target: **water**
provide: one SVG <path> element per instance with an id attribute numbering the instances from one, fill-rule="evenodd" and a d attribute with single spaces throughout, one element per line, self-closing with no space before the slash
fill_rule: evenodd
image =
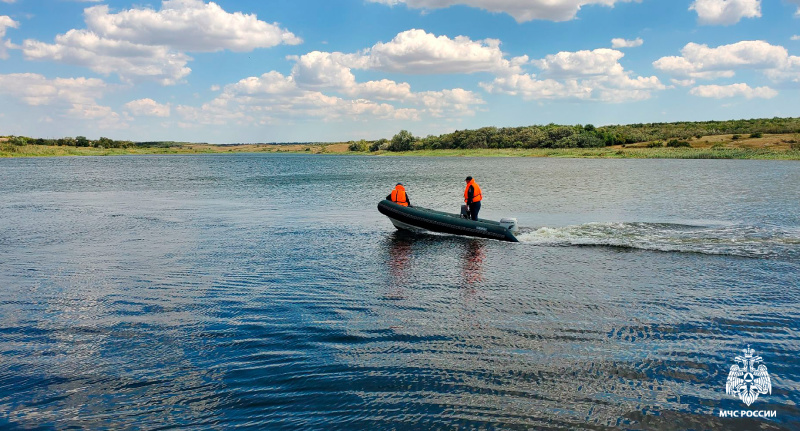
<path id="1" fill-rule="evenodd" d="M 0 429 L 454 429 L 797 429 L 800 425 L 800 287 L 800 164 L 792 162 L 350 157 L 285 155 L 0 159 Z M 482 218 L 518 217 L 522 230 L 519 244 L 440 235 L 402 235 L 375 208 L 397 181 L 405 182 L 413 204 L 458 212 L 465 175 L 475 176 L 486 194 Z M 728 371 L 748 344 L 762 357 L 771 377 L 772 393 L 761 395 L 749 410 L 776 410 L 775 419 L 720 419 L 719 410 L 745 410 L 745 404 L 724 392 Z"/>

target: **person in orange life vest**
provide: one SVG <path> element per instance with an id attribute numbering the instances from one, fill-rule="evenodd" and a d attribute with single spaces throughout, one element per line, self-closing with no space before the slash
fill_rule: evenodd
<path id="1" fill-rule="evenodd" d="M 389 195 L 387 195 L 386 199 L 396 203 L 403 206 L 412 206 L 410 202 L 410 198 L 406 192 L 404 187 L 402 183 L 398 183 Z"/>
<path id="2" fill-rule="evenodd" d="M 464 193 L 464 200 L 467 205 L 470 217 L 473 220 L 478 220 L 478 216 L 481 206 L 482 194 L 480 186 L 476 183 L 472 177 L 468 176 L 465 180 L 467 184 Z"/>

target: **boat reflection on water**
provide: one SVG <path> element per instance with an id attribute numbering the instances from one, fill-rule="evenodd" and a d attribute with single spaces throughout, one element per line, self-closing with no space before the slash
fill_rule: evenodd
<path id="1" fill-rule="evenodd" d="M 485 241 L 481 240 L 471 240 L 465 243 L 465 250 L 463 256 L 462 276 L 465 287 L 474 287 L 474 285 L 484 281 L 483 266 L 485 258 Z"/>
<path id="2" fill-rule="evenodd" d="M 486 241 L 481 239 L 467 239 L 456 237 L 444 237 L 436 235 L 419 234 L 398 230 L 385 238 L 385 258 L 387 274 L 394 289 L 407 288 L 418 282 L 430 282 L 446 273 L 456 276 L 453 280 L 460 280 L 461 287 L 472 287 L 485 281 L 484 264 L 486 257 Z"/>
<path id="3" fill-rule="evenodd" d="M 413 235 L 407 232 L 401 231 L 394 231 L 387 240 L 387 261 L 391 278 L 391 289 L 385 296 L 390 299 L 401 299 L 405 298 L 404 288 L 409 284 L 412 273 L 411 269 L 413 252 L 412 248 L 413 242 Z"/>
<path id="4" fill-rule="evenodd" d="M 389 257 L 389 261 L 392 277 L 401 279 L 406 278 L 411 261 L 412 249 L 412 239 L 408 236 L 399 231 L 394 233 L 390 239 Z"/>

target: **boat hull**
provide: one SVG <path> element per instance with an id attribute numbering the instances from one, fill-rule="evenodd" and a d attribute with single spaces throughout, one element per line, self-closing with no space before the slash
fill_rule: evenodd
<path id="1" fill-rule="evenodd" d="M 463 218 L 459 215 L 418 207 L 410 207 L 402 206 L 388 200 L 383 200 L 378 205 L 378 210 L 389 218 L 392 223 L 399 229 L 414 231 L 428 231 L 493 239 L 514 242 L 519 242 L 511 231 L 495 221 L 480 219 L 476 221 Z"/>

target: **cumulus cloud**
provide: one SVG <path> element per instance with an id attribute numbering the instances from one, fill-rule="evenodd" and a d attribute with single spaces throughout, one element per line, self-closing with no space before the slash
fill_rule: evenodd
<path id="1" fill-rule="evenodd" d="M 188 55 L 173 51 L 164 46 L 150 46 L 119 40 L 105 38 L 86 30 L 70 30 L 65 34 L 57 36 L 54 45 L 34 40 L 24 40 L 22 47 L 25 57 L 30 60 L 50 60 L 89 68 L 94 71 L 105 75 L 116 73 L 123 81 L 155 80 L 165 85 L 174 84 L 189 74 L 191 69 L 186 66 L 191 59 Z"/>
<path id="2" fill-rule="evenodd" d="M 687 87 L 695 84 L 696 83 L 696 79 L 686 79 L 680 80 L 682 79 L 676 79 L 672 78 L 670 81 L 674 84 L 678 86 Z"/>
<path id="3" fill-rule="evenodd" d="M 494 39 L 474 41 L 466 37 L 439 36 L 420 30 L 413 29 L 400 33 L 389 42 L 381 42 L 355 53 L 313 51 L 303 55 L 286 57 L 295 63 L 289 75 L 273 71 L 257 76 L 252 76 L 224 86 L 216 98 L 200 106 L 179 105 L 173 109 L 185 124 L 277 124 L 302 118 L 314 118 L 324 121 L 334 121 L 346 118 L 362 120 L 381 119 L 420 119 L 426 117 L 454 118 L 474 115 L 485 102 L 478 93 L 460 88 L 415 92 L 409 83 L 384 79 L 359 81 L 354 70 L 387 71 L 397 73 L 455 74 L 490 73 L 495 77 L 493 82 L 480 84 L 489 93 L 514 94 L 527 99 L 571 99 L 618 102 L 647 99 L 656 91 L 666 89 L 656 76 L 639 77 L 624 69 L 620 62 L 624 54 L 617 50 L 602 48 L 591 51 L 563 52 L 532 61 L 526 56 L 508 59 L 500 49 L 500 42 Z M 524 72 L 523 66 L 533 65 L 541 69 L 541 78 Z"/>
<path id="4" fill-rule="evenodd" d="M 763 87 L 752 88 L 748 85 L 744 83 L 738 83 L 729 85 L 708 85 L 696 87 L 690 90 L 690 94 L 700 97 L 713 98 L 722 99 L 720 98 L 744 97 L 748 99 L 757 98 L 769 99 L 778 95 L 778 92 L 771 88 L 765 86 Z"/>
<path id="5" fill-rule="evenodd" d="M 114 127 L 116 125 L 120 125 L 120 115 L 113 111 L 111 107 L 94 104 L 75 104 L 68 109 L 67 113 L 71 118 L 85 120 L 91 120 L 102 128 Z"/>
<path id="6" fill-rule="evenodd" d="M 518 22 L 524 22 L 534 20 L 566 21 L 574 19 L 579 10 L 586 5 L 599 5 L 612 7 L 617 3 L 638 2 L 642 0 L 504 0 L 500 1 L 494 0 L 368 0 L 372 2 L 390 5 L 405 4 L 410 8 L 425 9 L 436 9 L 449 7 L 455 5 L 464 5 L 482 9 L 496 13 L 505 13 L 512 16 Z"/>
<path id="7" fill-rule="evenodd" d="M 689 9 L 697 12 L 700 24 L 715 25 L 729 25 L 737 23 L 743 18 L 754 18 L 761 17 L 761 0 L 695 0 L 692 4 Z"/>
<path id="8" fill-rule="evenodd" d="M 343 88 L 355 86 L 355 76 L 352 74 L 350 65 L 357 61 L 358 56 L 336 53 L 314 51 L 299 57 L 293 56 L 288 59 L 296 61 L 292 71 L 292 75 L 296 81 L 308 88 Z"/>
<path id="9" fill-rule="evenodd" d="M 298 45 L 302 40 L 276 23 L 271 24 L 258 20 L 257 16 L 239 12 L 229 13 L 213 2 L 207 4 L 200 0 L 166 0 L 159 11 L 144 8 L 125 10 L 115 14 L 110 13 L 107 5 L 94 6 L 85 10 L 85 20 L 89 30 L 108 38 L 146 45 L 168 46 L 176 50 L 198 52 L 211 52 L 226 49 L 238 52 L 251 51 L 255 49 L 272 47 L 282 44 Z"/>
<path id="10" fill-rule="evenodd" d="M 296 91 L 297 87 L 292 77 L 286 77 L 275 70 L 262 75 L 261 77 L 249 77 L 241 80 L 235 84 L 231 84 L 225 87 L 225 93 L 229 94 L 246 95 L 272 95 L 287 94 Z"/>
<path id="11" fill-rule="evenodd" d="M 7 49 L 13 46 L 9 42 L 4 40 L 7 28 L 18 28 L 19 23 L 15 21 L 8 16 L 0 16 L 0 59 L 7 59 L 8 57 Z"/>
<path id="12" fill-rule="evenodd" d="M 268 124 L 300 118 L 315 118 L 325 121 L 336 121 L 346 118 L 359 120 L 384 119 L 419 120 L 422 116 L 435 117 L 452 117 L 474 115 L 477 106 L 485 103 L 476 93 L 459 88 L 437 91 L 413 92 L 410 85 L 386 79 L 363 82 L 358 82 L 352 72 L 353 67 L 364 68 L 368 66 L 368 58 L 358 55 L 315 51 L 305 55 L 288 57 L 296 63 L 289 77 L 274 70 L 257 77 L 249 77 L 225 86 L 217 98 L 199 107 L 182 105 L 175 108 L 186 123 L 194 122 L 200 124 L 223 124 L 230 121 L 240 124 Z"/>
<path id="13" fill-rule="evenodd" d="M 74 29 L 56 37 L 52 44 L 34 40 L 24 40 L 22 50 L 27 59 L 54 61 L 87 67 L 101 74 L 116 74 L 123 80 L 129 82 L 145 80 L 153 80 L 165 85 L 176 84 L 192 71 L 187 65 L 192 59 L 186 52 L 212 52 L 226 49 L 239 52 L 271 47 L 281 44 L 296 44 L 302 42 L 298 37 L 277 25 L 258 20 L 256 16 L 239 13 L 229 13 L 213 2 L 207 4 L 200 0 L 166 0 L 159 11 L 147 8 L 136 8 L 111 14 L 107 5 L 90 7 L 84 10 L 87 29 Z"/>
<path id="14" fill-rule="evenodd" d="M 458 88 L 457 89 L 437 91 L 430 91 L 421 93 L 415 97 L 419 102 L 426 107 L 429 114 L 435 117 L 444 117 L 452 114 L 467 115 L 474 115 L 476 106 L 486 103 L 473 92 Z"/>
<path id="15" fill-rule="evenodd" d="M 574 52 L 561 52 L 547 56 L 543 59 L 537 60 L 533 60 L 532 63 L 541 69 L 544 75 L 560 77 L 576 77 L 598 75 L 618 75 L 623 73 L 623 66 L 618 62 L 624 55 L 622 52 L 611 49 L 602 48 L 591 51 L 585 50 Z"/>
<path id="16" fill-rule="evenodd" d="M 375 44 L 368 52 L 365 67 L 384 71 L 414 74 L 435 74 L 489 72 L 519 72 L 519 66 L 529 59 L 525 56 L 507 60 L 500 49 L 500 41 L 493 39 L 474 41 L 465 36 L 458 36 L 452 39 L 446 36 L 437 36 L 419 29 L 413 29 L 399 33 L 391 42 Z"/>
<path id="17" fill-rule="evenodd" d="M 621 51 L 602 48 L 591 51 L 561 52 L 530 62 L 542 70 L 541 79 L 534 74 L 517 74 L 496 77 L 492 83 L 482 83 L 481 86 L 490 93 L 522 96 L 525 100 L 557 99 L 566 99 L 594 101 L 619 102 L 642 100 L 649 99 L 654 91 L 667 89 L 657 77 L 631 77 L 631 72 L 625 71 L 619 61 L 624 55 Z"/>
<path id="18" fill-rule="evenodd" d="M 785 47 L 772 45 L 763 41 L 742 41 L 732 44 L 711 48 L 706 45 L 691 43 L 687 44 L 681 51 L 682 56 L 675 56 L 663 57 L 653 63 L 654 67 L 679 79 L 706 79 L 729 78 L 735 76 L 736 72 L 743 69 L 759 70 L 769 77 L 775 80 L 800 80 L 800 57 L 790 56 Z"/>
<path id="19" fill-rule="evenodd" d="M 592 88 L 581 84 L 576 80 L 569 80 L 564 82 L 560 82 L 553 79 L 546 79 L 542 80 L 536 79 L 536 75 L 532 74 L 517 74 L 505 77 L 498 77 L 491 83 L 482 83 L 481 85 L 487 92 L 497 94 L 506 94 L 516 96 L 520 96 L 527 100 L 554 99 L 576 98 L 577 99 L 585 100 L 591 98 Z"/>
<path id="20" fill-rule="evenodd" d="M 800 40 L 800 35 L 793 35 L 791 38 L 792 41 L 796 41 Z"/>
<path id="21" fill-rule="evenodd" d="M 454 117 L 474 115 L 478 106 L 485 103 L 477 93 L 459 88 L 434 91 L 414 92 L 408 83 L 384 79 L 359 82 L 353 70 L 383 70 L 404 73 L 466 73 L 481 72 L 510 73 L 520 70 L 518 65 L 527 61 L 527 57 L 507 60 L 499 48 L 499 41 L 473 41 L 465 37 L 451 38 L 429 34 L 421 30 L 411 30 L 400 33 L 389 43 L 379 43 L 356 53 L 313 51 L 303 55 L 286 57 L 295 63 L 288 77 L 274 70 L 257 77 L 248 77 L 224 87 L 215 99 L 198 107 L 182 105 L 174 109 L 185 123 L 216 124 L 231 122 L 246 124 L 267 124 L 301 118 L 314 118 L 326 121 L 334 121 L 346 118 L 362 120 L 377 119 L 418 120 L 423 117 Z"/>
<path id="22" fill-rule="evenodd" d="M 248 78 L 238 83 L 227 86 L 219 97 L 199 107 L 180 105 L 176 107 L 176 111 L 186 124 L 224 125 L 229 124 L 251 125 L 284 124 L 288 121 L 312 118 L 324 121 L 334 121 L 346 118 L 357 120 L 409 118 L 409 110 L 396 108 L 390 104 L 376 102 L 364 99 L 348 99 L 327 95 L 318 91 L 307 91 L 294 88 L 278 93 L 272 92 L 276 89 L 270 85 L 277 76 L 263 76 L 259 78 Z M 256 82 L 263 80 L 267 82 Z"/>
<path id="23" fill-rule="evenodd" d="M 613 38 L 612 41 L 612 48 L 627 48 L 638 47 L 643 45 L 643 39 L 637 38 L 633 40 L 628 40 L 621 38 Z"/>
<path id="24" fill-rule="evenodd" d="M 29 73 L 12 74 L 0 75 L 0 92 L 16 98 L 31 106 L 47 105 L 59 102 L 70 104 L 90 104 L 102 96 L 108 85 L 102 80 L 94 78 L 62 78 L 48 79 L 42 75 Z"/>
<path id="25" fill-rule="evenodd" d="M 152 99 L 146 98 L 129 102 L 124 105 L 126 111 L 135 116 L 162 117 L 170 117 L 170 104 L 160 104 Z"/>
<path id="26" fill-rule="evenodd" d="M 126 127 L 125 123 L 121 121 L 120 116 L 109 107 L 99 105 L 96 100 L 103 96 L 108 87 L 104 81 L 94 78 L 61 78 L 49 79 L 39 74 L 27 73 L 0 75 L 0 94 L 4 94 L 20 100 L 24 103 L 33 106 L 41 106 L 45 105 L 60 109 L 65 117 L 73 119 L 86 120 L 94 120 L 96 125 L 103 128 L 113 128 Z"/>

